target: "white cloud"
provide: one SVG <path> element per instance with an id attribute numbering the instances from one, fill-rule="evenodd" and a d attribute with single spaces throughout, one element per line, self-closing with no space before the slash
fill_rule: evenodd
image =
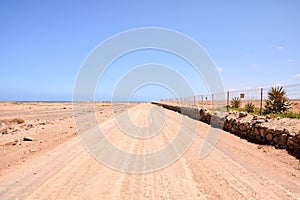
<path id="1" fill-rule="evenodd" d="M 216 69 L 220 74 L 223 70 L 223 68 L 221 67 L 216 67 Z"/>
<path id="2" fill-rule="evenodd" d="M 299 73 L 295 75 L 295 78 L 300 78 L 300 73 Z"/>
<path id="3" fill-rule="evenodd" d="M 281 46 L 276 46 L 275 48 L 278 50 L 281 50 L 285 47 Z"/>

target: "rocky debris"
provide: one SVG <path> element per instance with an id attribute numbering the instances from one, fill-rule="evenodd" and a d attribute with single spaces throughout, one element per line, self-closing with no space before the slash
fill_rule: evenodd
<path id="1" fill-rule="evenodd" d="M 40 122 L 39 125 L 46 125 L 50 123 L 49 121 L 42 121 L 44 122 Z"/>
<path id="2" fill-rule="evenodd" d="M 16 142 L 12 145 L 21 145 L 21 141 L 18 139 L 14 141 Z"/>
<path id="3" fill-rule="evenodd" d="M 9 133 L 8 129 L 3 129 L 5 130 L 1 130 L 1 134 L 4 135 L 9 134 Z"/>
<path id="4" fill-rule="evenodd" d="M 21 131 L 20 130 L 16 128 L 11 132 L 13 133 Z"/>
<path id="5" fill-rule="evenodd" d="M 179 106 L 157 103 L 153 103 L 166 108 L 175 111 L 188 116 L 192 118 L 209 124 L 213 127 L 222 129 L 229 132 L 252 141 L 262 144 L 269 144 L 274 146 L 277 148 L 284 148 L 296 151 L 300 151 L 300 130 L 296 130 L 295 126 L 287 126 L 286 128 L 287 123 L 292 124 L 299 123 L 300 120 L 296 120 L 277 118 L 273 119 L 269 116 L 250 116 L 244 112 L 238 112 L 229 111 L 228 113 L 222 114 L 220 112 L 216 112 L 212 115 L 207 109 L 203 109 L 192 107 Z"/>
<path id="6" fill-rule="evenodd" d="M 25 128 L 25 130 L 28 130 L 34 127 L 34 125 L 32 124 L 27 124 Z"/>
<path id="7" fill-rule="evenodd" d="M 248 115 L 247 114 L 246 112 L 240 112 L 239 114 L 239 118 L 242 118 Z"/>
<path id="8" fill-rule="evenodd" d="M 32 153 L 36 152 L 37 151 L 33 149 L 29 149 L 29 152 Z"/>
<path id="9" fill-rule="evenodd" d="M 270 133 L 266 135 L 266 139 L 269 141 L 272 141 L 273 135 Z"/>
<path id="10" fill-rule="evenodd" d="M 262 119 L 257 119 L 259 120 L 255 120 L 255 123 L 264 123 L 266 121 Z"/>
<path id="11" fill-rule="evenodd" d="M 37 139 L 29 137 L 25 137 L 24 136 L 23 141 L 35 141 Z"/>

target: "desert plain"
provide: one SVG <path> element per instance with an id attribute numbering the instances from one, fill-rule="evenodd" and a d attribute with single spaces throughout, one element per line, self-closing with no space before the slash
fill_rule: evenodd
<path id="1" fill-rule="evenodd" d="M 7 199 L 300 199 L 300 164 L 298 159 L 282 149 L 276 149 L 272 146 L 255 144 L 218 129 L 213 129 L 219 135 L 217 144 L 205 158 L 199 159 L 199 152 L 202 145 L 207 139 L 207 133 L 212 128 L 208 125 L 150 103 L 118 103 L 113 106 L 109 103 L 96 103 L 94 111 L 97 118 L 99 127 L 103 129 L 108 139 L 117 146 L 127 152 L 136 153 L 147 153 L 156 151 L 165 147 L 172 143 L 179 130 L 188 136 L 192 128 L 196 126 L 195 135 L 192 143 L 180 157 L 161 168 L 151 172 L 143 173 L 122 172 L 107 166 L 96 159 L 90 154 L 81 142 L 74 118 L 73 107 L 72 103 L 32 102 L 2 102 L 0 106 L 0 157 L 0 199 Z M 123 115 L 127 110 L 130 114 L 130 118 L 133 123 L 141 128 L 147 127 L 155 120 L 154 116 L 164 115 L 164 125 L 157 135 L 145 139 L 133 138 L 126 135 L 119 129 L 114 120 L 116 116 Z M 118 160 L 130 160 L 129 165 L 135 166 L 140 164 L 133 160 L 129 156 Z M 176 147 L 174 150 L 157 161 L 163 161 L 176 152 Z M 82 118 L 90 113 L 82 112 Z M 82 132 L 92 132 L 87 129 Z M 181 123 L 184 119 L 185 123 Z"/>

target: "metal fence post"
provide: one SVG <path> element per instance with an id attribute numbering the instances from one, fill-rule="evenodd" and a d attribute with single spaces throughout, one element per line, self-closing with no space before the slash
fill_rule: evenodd
<path id="1" fill-rule="evenodd" d="M 227 105 L 226 108 L 227 106 L 227 111 L 229 111 L 229 91 L 227 91 Z"/>

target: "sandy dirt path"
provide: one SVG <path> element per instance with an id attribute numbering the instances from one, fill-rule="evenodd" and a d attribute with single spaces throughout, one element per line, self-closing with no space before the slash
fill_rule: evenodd
<path id="1" fill-rule="evenodd" d="M 130 118 L 138 127 L 146 127 L 153 122 L 148 112 L 154 107 L 157 111 L 165 113 L 166 117 L 163 128 L 156 136 L 145 139 L 133 138 L 125 134 L 117 127 L 114 118 L 99 125 L 110 142 L 125 151 L 135 153 L 147 153 L 156 151 L 164 147 L 174 139 L 180 127 L 184 126 L 184 130 L 188 136 L 189 130 L 196 125 L 198 129 L 197 134 L 192 144 L 184 154 L 177 161 L 162 169 L 154 172 L 137 174 L 121 172 L 109 168 L 100 163 L 88 153 L 81 143 L 80 138 L 76 137 L 68 141 L 0 178 L 0 199 L 300 199 L 300 165 L 299 161 L 282 150 L 277 150 L 271 147 L 253 144 L 225 132 L 218 130 L 221 135 L 217 144 L 208 156 L 203 159 L 199 159 L 199 151 L 208 131 L 209 126 L 176 113 L 150 104 L 141 104 L 130 109 Z M 96 130 L 90 129 L 84 134 L 88 134 Z M 183 118 L 189 123 L 181 124 Z M 121 158 L 129 160 L 131 158 Z"/>

